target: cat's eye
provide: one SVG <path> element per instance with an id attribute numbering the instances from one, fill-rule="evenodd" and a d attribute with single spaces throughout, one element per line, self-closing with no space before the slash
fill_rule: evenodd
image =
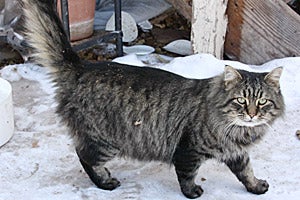
<path id="1" fill-rule="evenodd" d="M 238 103 L 242 104 L 246 104 L 246 99 L 242 97 L 238 97 L 237 99 Z"/>
<path id="2" fill-rule="evenodd" d="M 257 101 L 257 102 L 259 105 L 263 105 L 267 103 L 267 99 L 263 98 L 262 98 L 258 100 Z"/>

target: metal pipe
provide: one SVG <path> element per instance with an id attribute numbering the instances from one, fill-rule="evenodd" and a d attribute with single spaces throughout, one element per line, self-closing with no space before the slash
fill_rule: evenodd
<path id="1" fill-rule="evenodd" d="M 70 35 L 69 20 L 69 15 L 68 4 L 68 0 L 60 0 L 61 4 L 61 14 L 64 28 L 66 32 L 67 36 L 67 37 L 70 41 Z"/>
<path id="2" fill-rule="evenodd" d="M 122 31 L 122 27 L 121 10 L 121 0 L 114 0 L 114 4 L 115 18 L 115 30 L 117 34 L 116 41 L 116 48 L 117 56 L 123 56 L 123 52 L 122 39 L 123 35 Z"/>
<path id="3" fill-rule="evenodd" d="M 54 4 L 53 7 L 54 5 L 54 9 L 57 13 L 57 0 L 54 0 Z"/>
<path id="4" fill-rule="evenodd" d="M 111 32 L 104 35 L 98 36 L 96 36 L 91 39 L 79 44 L 76 44 L 72 46 L 73 50 L 78 52 L 79 51 L 84 50 L 82 49 L 87 49 L 102 43 L 105 42 L 106 42 L 112 39 L 116 39 L 119 34 L 120 33 L 112 32 Z"/>

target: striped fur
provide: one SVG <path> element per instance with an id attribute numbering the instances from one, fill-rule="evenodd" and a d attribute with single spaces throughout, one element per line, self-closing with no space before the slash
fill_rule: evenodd
<path id="1" fill-rule="evenodd" d="M 93 182 L 100 188 L 110 190 L 114 189 L 120 185 L 119 181 L 111 176 L 109 171 L 104 166 L 106 162 L 117 156 L 126 157 L 147 161 L 155 160 L 174 164 L 182 192 L 187 198 L 195 198 L 200 196 L 203 191 L 194 181 L 198 169 L 203 161 L 211 158 L 215 158 L 227 164 L 232 171 L 250 192 L 260 194 L 266 192 L 268 188 L 267 182 L 256 178 L 253 173 L 247 152 L 247 147 L 262 137 L 274 120 L 282 115 L 284 110 L 283 99 L 280 92 L 279 81 L 282 68 L 277 68 L 269 73 L 253 73 L 226 67 L 224 73 L 211 79 L 198 80 L 185 78 L 162 70 L 145 67 L 141 68 L 109 62 L 93 64 L 84 64 L 72 50 L 64 32 L 61 24 L 53 9 L 53 0 L 23 0 L 23 4 L 26 22 L 26 33 L 28 41 L 35 50 L 34 58 L 39 64 L 52 69 L 54 80 L 58 88 L 56 92 L 56 99 L 58 103 L 57 112 L 68 127 L 73 138 L 78 156 L 83 167 Z"/>

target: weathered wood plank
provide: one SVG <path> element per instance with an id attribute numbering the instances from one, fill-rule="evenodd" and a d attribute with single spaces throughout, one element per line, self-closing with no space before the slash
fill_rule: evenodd
<path id="1" fill-rule="evenodd" d="M 294 56 L 300 56 L 300 16 L 295 12 L 282 0 L 229 0 L 227 13 L 229 18 L 228 31 L 226 37 L 225 48 L 225 52 L 231 59 L 240 61 L 251 64 L 261 64 L 272 59 Z"/>
<path id="2" fill-rule="evenodd" d="M 167 0 L 177 11 L 189 21 L 192 19 L 192 0 Z"/>
<path id="3" fill-rule="evenodd" d="M 227 18 L 225 14 L 227 6 L 227 0 L 220 0 L 216 1 L 206 0 L 193 0 L 193 17 L 191 22 L 192 24 L 191 37 L 193 49 L 195 53 L 207 53 L 212 54 L 221 60 L 223 57 L 224 47 L 224 43 L 227 25 Z"/>

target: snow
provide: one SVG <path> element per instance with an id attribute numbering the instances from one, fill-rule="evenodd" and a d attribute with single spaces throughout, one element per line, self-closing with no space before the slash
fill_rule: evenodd
<path id="1" fill-rule="evenodd" d="M 0 148 L 0 200 L 17 200 L 21 199 L 32 200 L 49 199 L 53 200 L 76 199 L 140 199 L 145 200 L 162 199 L 186 199 L 181 193 L 173 167 L 157 162 L 148 163 L 119 159 L 112 160 L 108 165 L 113 175 L 119 179 L 122 185 L 114 191 L 106 191 L 96 188 L 83 170 L 78 160 L 71 140 L 67 133 L 66 127 L 59 123 L 59 119 L 54 112 L 56 104 L 53 98 L 54 90 L 49 80 L 46 69 L 32 64 L 8 65 L 0 71 L 0 76 L 12 83 L 15 115 L 15 132 L 13 138 L 6 144 Z M 159 57 L 158 61 L 163 59 L 166 63 L 158 63 L 152 60 L 157 60 L 150 55 L 142 57 L 131 55 L 116 59 L 117 62 L 123 62 L 140 66 L 145 66 L 145 60 L 153 67 L 161 68 L 191 78 L 206 78 L 222 73 L 225 64 L 238 68 L 253 71 L 268 71 L 279 66 L 284 67 L 281 83 L 282 90 L 287 106 L 285 117 L 276 121 L 263 140 L 251 148 L 250 153 L 252 165 L 257 177 L 268 180 L 270 187 L 268 192 L 263 195 L 255 195 L 247 192 L 244 187 L 229 170 L 226 166 L 213 160 L 206 162 L 200 169 L 196 181 L 204 188 L 204 193 L 199 199 L 206 200 L 228 199 L 233 200 L 274 200 L 285 199 L 294 200 L 299 199 L 300 193 L 300 141 L 295 134 L 300 127 L 300 57 L 288 58 L 274 60 L 259 66 L 250 66 L 237 62 L 219 60 L 210 55 L 202 54 L 176 58 L 167 62 L 168 58 Z"/>

